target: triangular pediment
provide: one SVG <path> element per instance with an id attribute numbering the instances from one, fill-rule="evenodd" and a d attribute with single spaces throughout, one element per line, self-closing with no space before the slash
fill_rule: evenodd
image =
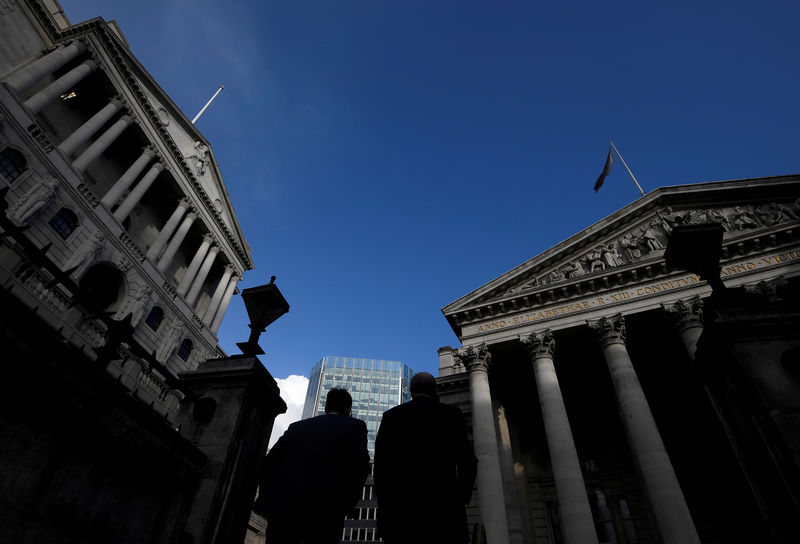
<path id="1" fill-rule="evenodd" d="M 129 103 L 137 103 L 134 109 L 139 125 L 152 141 L 160 140 L 157 150 L 170 158 L 166 165 L 174 168 L 174 178 L 180 185 L 211 230 L 227 243 L 245 269 L 253 267 L 249 246 L 244 238 L 212 149 L 207 140 L 160 86 L 129 49 L 119 27 L 100 18 L 96 18 L 64 29 L 50 28 L 55 42 L 82 37 L 90 39 L 99 61 L 105 63 L 106 72 Z"/>
<path id="2" fill-rule="evenodd" d="M 786 176 L 666 187 L 658 189 L 450 304 L 442 310 L 458 334 L 461 322 L 510 313 L 559 300 L 565 300 L 668 274 L 663 257 L 670 233 L 676 225 L 710 222 L 720 223 L 725 230 L 723 245 L 740 240 L 749 240 L 798 222 L 800 215 L 800 175 Z"/>
<path id="3" fill-rule="evenodd" d="M 199 199 L 210 204 L 213 213 L 218 213 L 224 224 L 231 229 L 238 229 L 235 214 L 212 148 L 205 139 L 184 116 L 182 112 L 177 111 L 161 97 L 144 87 L 147 98 L 157 116 L 158 122 L 168 133 L 176 146 L 179 157 L 184 161 L 187 168 L 193 175 L 198 185 L 196 189 L 201 189 L 207 199 Z"/>

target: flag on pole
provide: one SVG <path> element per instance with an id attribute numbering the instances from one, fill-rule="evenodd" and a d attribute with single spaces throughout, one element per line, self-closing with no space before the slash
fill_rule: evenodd
<path id="1" fill-rule="evenodd" d="M 608 155 L 602 172 L 598 178 L 594 185 L 594 191 L 597 192 L 603 184 L 604 180 L 610 172 L 613 165 L 615 161 L 612 151 L 611 147 L 609 147 Z"/>

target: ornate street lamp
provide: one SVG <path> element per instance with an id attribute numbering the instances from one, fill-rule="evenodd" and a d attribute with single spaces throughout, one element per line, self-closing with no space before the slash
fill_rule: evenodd
<path id="1" fill-rule="evenodd" d="M 268 284 L 250 288 L 244 289 L 241 295 L 246 307 L 250 321 L 251 332 L 248 341 L 237 343 L 237 345 L 245 356 L 255 356 L 265 353 L 258 343 L 259 335 L 265 331 L 266 327 L 288 312 L 290 307 L 275 283 L 276 276 L 272 276 Z"/>
<path id="2" fill-rule="evenodd" d="M 677 225 L 672 232 L 664 256 L 667 266 L 672 269 L 682 269 L 696 274 L 702 279 L 706 279 L 714 292 L 726 289 L 720 278 L 720 261 L 724 228 L 718 223 L 700 223 L 696 224 Z"/>

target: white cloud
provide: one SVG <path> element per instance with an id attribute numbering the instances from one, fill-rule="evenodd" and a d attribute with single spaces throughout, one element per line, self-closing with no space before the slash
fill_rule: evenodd
<path id="1" fill-rule="evenodd" d="M 298 375 L 291 375 L 286 378 L 276 380 L 279 387 L 281 398 L 287 403 L 287 409 L 286 413 L 279 415 L 275 420 L 273 429 L 269 444 L 270 449 L 274 444 L 283 434 L 290 424 L 301 419 L 306 393 L 308 387 L 309 379 L 306 377 Z"/>

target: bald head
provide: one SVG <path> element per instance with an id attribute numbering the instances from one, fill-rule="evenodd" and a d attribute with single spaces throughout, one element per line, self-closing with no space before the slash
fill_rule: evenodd
<path id="1" fill-rule="evenodd" d="M 429 373 L 425 372 L 421 372 L 416 374 L 410 379 L 409 387 L 412 397 L 419 395 L 426 395 L 437 399 L 436 384 L 436 379 Z"/>

